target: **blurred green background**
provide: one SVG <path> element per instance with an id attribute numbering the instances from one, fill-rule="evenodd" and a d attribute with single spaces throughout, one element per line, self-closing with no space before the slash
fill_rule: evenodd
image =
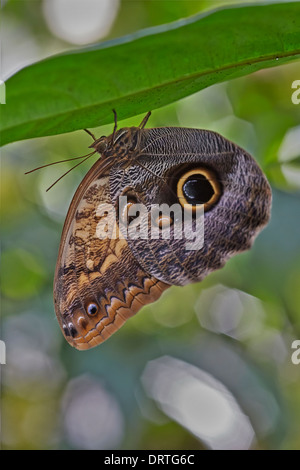
<path id="1" fill-rule="evenodd" d="M 300 161 L 288 162 L 300 156 L 300 106 L 291 102 L 293 80 L 300 80 L 300 65 L 299 61 L 211 87 L 167 107 L 153 111 L 148 126 L 179 126 L 212 129 L 243 147 L 255 157 L 267 175 L 273 190 L 272 220 L 256 241 L 252 250 L 230 260 L 223 269 L 210 275 L 202 283 L 168 290 L 158 302 L 146 307 L 106 342 L 93 350 L 80 352 L 73 349 L 64 340 L 55 317 L 52 296 L 52 282 L 62 227 L 68 206 L 77 186 L 91 165 L 88 161 L 66 177 L 46 194 L 45 189 L 71 165 L 57 165 L 26 176 L 24 172 L 46 163 L 85 154 L 91 139 L 83 131 L 11 144 L 1 149 L 1 228 L 2 232 L 1 295 L 1 339 L 6 340 L 7 364 L 1 366 L 2 391 L 1 395 L 2 449 L 300 449 L 300 366 L 292 363 L 292 342 L 300 338 Z M 85 14 L 81 15 L 80 28 L 65 20 L 63 6 L 66 0 L 37 1 L 5 1 L 1 14 L 2 56 L 2 78 L 6 78 L 24 65 L 52 54 L 104 39 L 117 37 L 147 27 L 168 22 L 219 6 L 243 3 L 238 1 L 99 1 L 101 25 L 85 0 Z M 97 136 L 111 134 L 112 125 L 94 130 Z M 118 125 L 137 125 L 143 117 L 137 116 Z"/>

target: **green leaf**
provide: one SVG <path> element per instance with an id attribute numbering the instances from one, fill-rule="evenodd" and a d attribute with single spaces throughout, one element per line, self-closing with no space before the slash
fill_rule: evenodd
<path id="1" fill-rule="evenodd" d="M 79 129 L 107 124 L 113 120 L 112 108 L 116 109 L 120 120 L 138 114 L 161 107 L 211 85 L 248 74 L 263 68 L 275 66 L 300 57 L 300 2 L 292 2 L 221 9 L 177 22 L 141 31 L 133 35 L 52 57 L 22 69 L 7 81 L 6 105 L 1 105 L 1 116 L 0 125 L 2 145 L 18 140 L 73 131 Z"/>

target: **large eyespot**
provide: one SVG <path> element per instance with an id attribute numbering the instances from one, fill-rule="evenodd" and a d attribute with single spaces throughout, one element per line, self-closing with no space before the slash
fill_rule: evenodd
<path id="1" fill-rule="evenodd" d="M 197 205 L 204 205 L 204 210 L 207 211 L 218 201 L 221 195 L 221 187 L 214 172 L 206 168 L 195 168 L 183 174 L 179 179 L 177 185 L 177 194 L 180 204 L 191 210 L 195 210 Z"/>
<path id="2" fill-rule="evenodd" d="M 86 308 L 87 313 L 91 316 L 95 316 L 98 312 L 98 305 L 95 303 L 92 302 L 88 304 Z"/>

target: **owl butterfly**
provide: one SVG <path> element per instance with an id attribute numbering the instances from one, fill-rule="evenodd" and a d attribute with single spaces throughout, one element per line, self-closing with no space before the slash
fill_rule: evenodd
<path id="1" fill-rule="evenodd" d="M 255 161 L 247 152 L 218 134 L 207 130 L 169 127 L 144 129 L 150 114 L 149 112 L 139 127 L 117 129 L 116 120 L 114 130 L 110 136 L 97 139 L 88 131 L 95 140 L 90 147 L 101 155 L 80 184 L 72 200 L 63 229 L 54 281 L 54 299 L 57 318 L 66 339 L 71 345 L 80 350 L 92 348 L 108 338 L 145 305 L 158 299 L 167 288 L 173 285 L 181 286 L 200 281 L 209 273 L 222 267 L 231 256 L 250 248 L 255 237 L 269 220 L 271 201 L 271 191 L 267 180 Z M 130 227 L 140 221 L 138 212 L 130 210 L 137 205 L 149 211 L 143 219 L 143 223 L 151 220 L 159 236 L 151 237 L 150 222 L 140 237 L 124 237 L 120 225 Z M 165 210 L 175 204 L 190 216 L 179 237 L 175 237 L 175 227 L 179 212 Z M 187 241 L 204 228 L 204 241 L 195 249 L 186 249 Z M 198 208 L 204 209 L 201 226 L 197 226 Z M 99 224 L 104 221 L 106 235 L 99 236 Z M 169 225 L 169 237 L 164 237 L 164 228 Z M 154 218 L 152 209 L 159 206 L 161 210 L 157 211 Z M 114 211 L 101 209 L 110 206 Z"/>

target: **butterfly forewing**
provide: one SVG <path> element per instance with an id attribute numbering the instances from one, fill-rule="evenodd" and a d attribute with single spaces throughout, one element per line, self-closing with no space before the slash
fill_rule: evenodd
<path id="1" fill-rule="evenodd" d="M 106 238 L 102 239 L 97 233 L 97 228 L 101 221 L 101 207 L 106 204 L 111 205 L 110 182 L 110 171 L 102 172 L 106 162 L 100 159 L 91 169 L 79 186 L 72 201 L 64 226 L 57 263 L 54 284 L 54 297 L 56 313 L 63 332 L 68 342 L 78 349 L 87 349 L 95 346 L 105 340 L 144 305 L 157 299 L 168 286 L 145 272 L 137 262 L 130 250 L 126 240 L 122 237 L 118 237 L 117 221 L 109 219 L 109 214 L 104 214 L 110 228 Z"/>

